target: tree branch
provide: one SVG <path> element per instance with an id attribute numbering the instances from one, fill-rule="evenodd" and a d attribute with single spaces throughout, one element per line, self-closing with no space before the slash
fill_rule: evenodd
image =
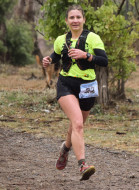
<path id="1" fill-rule="evenodd" d="M 127 0 L 123 0 L 121 3 L 121 4 L 118 9 L 116 16 L 119 15 L 125 2 Z"/>
<path id="2" fill-rule="evenodd" d="M 38 30 L 35 31 L 37 32 L 43 36 L 44 37 L 46 36 Z"/>
<path id="3" fill-rule="evenodd" d="M 137 1 L 135 1 L 135 7 L 138 15 L 139 15 L 139 11 L 137 5 Z"/>
<path id="4" fill-rule="evenodd" d="M 37 4 L 40 4 L 42 7 L 44 3 L 43 0 L 35 0 L 39 3 Z"/>
<path id="5" fill-rule="evenodd" d="M 114 1 L 114 3 L 116 4 L 117 8 L 118 6 L 115 0 Z"/>

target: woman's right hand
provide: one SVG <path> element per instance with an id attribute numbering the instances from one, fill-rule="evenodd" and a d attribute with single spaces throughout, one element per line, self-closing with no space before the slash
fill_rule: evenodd
<path id="1" fill-rule="evenodd" d="M 45 68 L 46 68 L 51 64 L 52 60 L 49 56 L 45 56 L 47 57 L 44 57 L 42 61 L 44 69 Z"/>

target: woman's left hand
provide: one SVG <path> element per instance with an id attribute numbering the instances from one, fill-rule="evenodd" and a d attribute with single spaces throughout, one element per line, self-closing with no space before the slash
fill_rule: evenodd
<path id="1" fill-rule="evenodd" d="M 77 60 L 78 59 L 86 59 L 86 52 L 82 51 L 83 50 L 72 48 L 74 49 L 69 49 L 68 54 L 68 56 L 72 58 L 73 59 Z"/>

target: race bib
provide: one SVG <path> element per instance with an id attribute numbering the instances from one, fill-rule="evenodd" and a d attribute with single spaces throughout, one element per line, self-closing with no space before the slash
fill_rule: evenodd
<path id="1" fill-rule="evenodd" d="M 87 98 L 95 97 L 99 96 L 98 91 L 98 85 L 97 80 L 94 81 L 89 83 L 81 84 L 80 86 L 80 90 L 79 97 L 80 99 Z"/>

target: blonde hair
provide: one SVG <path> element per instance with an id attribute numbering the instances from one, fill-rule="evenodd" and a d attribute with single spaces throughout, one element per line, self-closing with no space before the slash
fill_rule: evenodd
<path id="1" fill-rule="evenodd" d="M 75 4 L 70 6 L 69 7 L 66 12 L 66 18 L 68 18 L 68 13 L 72 10 L 79 10 L 82 14 L 84 18 L 85 16 L 84 11 L 80 5 Z"/>

